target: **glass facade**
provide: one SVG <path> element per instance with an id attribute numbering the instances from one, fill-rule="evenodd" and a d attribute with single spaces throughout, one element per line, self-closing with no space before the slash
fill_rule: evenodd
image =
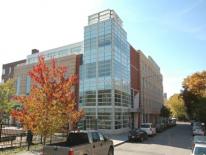
<path id="1" fill-rule="evenodd" d="M 80 68 L 80 106 L 85 110 L 86 114 L 86 120 L 87 128 L 110 129 L 119 129 L 128 127 L 129 117 L 129 109 L 131 105 L 130 92 L 130 52 L 129 45 L 127 41 L 127 35 L 119 23 L 120 19 L 116 20 L 114 15 L 117 15 L 111 10 L 106 10 L 105 13 L 101 13 L 90 16 L 89 18 L 95 16 L 95 18 L 100 19 L 102 18 L 98 16 L 107 14 L 107 18 L 90 24 L 84 28 L 84 49 L 83 64 Z"/>
<path id="2" fill-rule="evenodd" d="M 82 53 L 82 42 L 77 42 L 79 43 L 72 44 L 65 46 L 64 46 L 57 48 L 41 52 L 41 53 L 32 54 L 27 56 L 27 64 L 37 63 L 38 62 L 38 58 L 40 55 L 45 57 L 45 60 L 49 60 L 53 58 L 59 58 L 74 54 L 78 54 Z"/>

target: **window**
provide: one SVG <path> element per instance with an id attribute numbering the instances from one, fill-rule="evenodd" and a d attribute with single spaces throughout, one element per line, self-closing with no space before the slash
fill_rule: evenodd
<path id="1" fill-rule="evenodd" d="M 92 136 L 93 142 L 97 142 L 100 141 L 100 137 L 98 133 L 96 132 L 92 132 Z"/>
<path id="2" fill-rule="evenodd" d="M 12 72 L 12 68 L 10 66 L 9 69 L 9 74 Z"/>
<path id="3" fill-rule="evenodd" d="M 112 109 L 110 108 L 98 108 L 98 128 L 101 129 L 111 129 L 112 112 Z"/>
<path id="4" fill-rule="evenodd" d="M 199 155 L 203 155 L 206 154 L 206 148 L 204 147 L 195 147 L 195 152 L 194 150 L 195 153 L 193 154 L 197 155 L 195 154 Z"/>
<path id="5" fill-rule="evenodd" d="M 121 106 L 121 92 L 117 90 L 115 90 L 115 105 L 117 106 Z"/>
<path id="6" fill-rule="evenodd" d="M 99 134 L 100 140 L 103 141 L 105 140 L 104 136 L 100 133 Z"/>
<path id="7" fill-rule="evenodd" d="M 88 106 L 95 106 L 96 104 L 96 92 L 94 91 L 89 91 L 85 92 L 85 104 Z"/>
<path id="8" fill-rule="evenodd" d="M 77 47 L 71 48 L 71 51 L 72 53 L 81 51 L 81 47 L 79 46 Z"/>
<path id="9" fill-rule="evenodd" d="M 20 95 L 21 91 L 20 93 L 21 83 L 21 79 L 20 75 L 17 79 L 16 84 L 16 94 L 17 96 Z"/>
<path id="10" fill-rule="evenodd" d="M 3 76 L 5 73 L 5 68 L 3 68 L 2 73 Z"/>
<path id="11" fill-rule="evenodd" d="M 110 76 L 111 74 L 111 60 L 108 60 L 104 61 L 99 61 L 98 66 L 98 71 L 99 77 Z"/>
<path id="12" fill-rule="evenodd" d="M 146 124 L 142 124 L 141 127 L 142 128 L 150 128 L 150 125 Z"/>
<path id="13" fill-rule="evenodd" d="M 115 112 L 115 129 L 119 129 L 122 128 L 122 111 L 119 107 L 118 110 L 116 107 Z"/>
<path id="14" fill-rule="evenodd" d="M 27 96 L 30 92 L 30 91 L 31 85 L 30 87 L 31 83 L 31 79 L 28 75 L 26 78 L 26 94 Z"/>
<path id="15" fill-rule="evenodd" d="M 86 77 L 88 78 L 92 78 L 96 77 L 96 63 L 90 63 L 86 65 Z"/>
<path id="16" fill-rule="evenodd" d="M 107 105 L 111 105 L 111 90 L 98 90 L 98 105 L 103 106 Z"/>
<path id="17" fill-rule="evenodd" d="M 98 45 L 99 47 L 106 46 L 110 45 L 111 43 L 111 34 L 106 34 L 108 35 L 103 35 L 99 36 L 98 41 Z"/>

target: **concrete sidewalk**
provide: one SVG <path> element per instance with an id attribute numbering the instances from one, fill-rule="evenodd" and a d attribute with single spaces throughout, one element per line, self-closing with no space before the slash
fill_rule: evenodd
<path id="1" fill-rule="evenodd" d="M 15 155 L 40 155 L 40 153 L 38 152 L 24 151 L 26 152 L 20 152 Z"/>

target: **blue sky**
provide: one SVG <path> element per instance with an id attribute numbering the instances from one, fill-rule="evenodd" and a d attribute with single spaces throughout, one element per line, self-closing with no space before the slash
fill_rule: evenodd
<path id="1" fill-rule="evenodd" d="M 151 55 L 161 68 L 161 71 L 164 77 L 164 89 L 168 94 L 169 96 L 180 91 L 182 81 L 186 76 L 198 71 L 206 70 L 206 1 L 202 0 L 130 0 L 122 1 L 110 3 L 103 3 L 107 6 L 115 9 L 124 22 L 124 27 L 128 34 L 128 40 L 135 48 L 140 49 L 147 55 Z"/>
<path id="2" fill-rule="evenodd" d="M 25 58 L 31 53 L 31 49 L 36 48 L 41 51 L 72 43 L 83 40 L 83 26 L 87 25 L 87 16 L 108 8 L 114 9 L 123 21 L 123 27 L 127 32 L 128 40 L 135 48 L 143 51 L 146 55 L 150 55 L 160 66 L 164 81 L 164 90 L 169 96 L 180 91 L 183 78 L 195 72 L 205 70 L 206 68 L 206 0 L 112 0 L 89 0 L 85 1 L 79 0 L 72 1 L 64 0 L 8 0 L 6 1 L 0 1 L 0 17 L 1 21 L 0 30 L 0 50 L 1 54 L 0 61 L 0 65 Z M 1 67 L 0 68 L 1 75 Z"/>

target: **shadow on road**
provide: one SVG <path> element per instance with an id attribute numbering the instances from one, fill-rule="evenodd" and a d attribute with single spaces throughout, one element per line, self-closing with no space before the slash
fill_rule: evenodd
<path id="1" fill-rule="evenodd" d="M 175 147 L 187 149 L 191 149 L 192 141 L 193 137 L 192 136 L 191 127 L 189 123 L 182 122 L 178 122 L 176 126 L 172 128 L 166 130 L 161 133 L 159 133 L 155 136 L 150 138 L 146 141 L 145 140 L 144 144 L 152 144 L 163 145 Z"/>

